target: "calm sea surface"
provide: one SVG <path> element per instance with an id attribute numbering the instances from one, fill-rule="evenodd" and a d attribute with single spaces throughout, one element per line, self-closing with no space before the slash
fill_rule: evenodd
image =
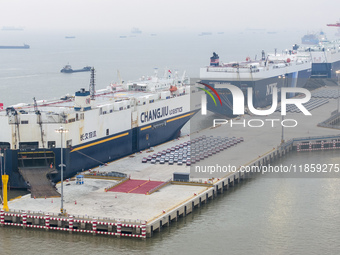
<path id="1" fill-rule="evenodd" d="M 286 178 L 267 175 L 245 181 L 170 226 L 155 234 L 153 238 L 143 240 L 63 233 L 13 228 L 0 228 L 0 254 L 114 254 L 120 252 L 126 254 L 209 254 L 217 253 L 234 254 L 338 254 L 340 250 L 340 232 L 338 228 L 340 224 L 340 179 L 335 175 L 331 178 Z M 190 77 L 198 77 L 199 68 L 208 64 L 213 51 L 217 52 L 224 61 L 242 60 L 249 56 L 253 58 L 260 55 L 262 49 L 270 53 L 276 48 L 280 51 L 299 41 L 302 35 L 298 33 L 279 32 L 275 34 L 259 33 L 250 32 L 205 36 L 194 34 L 159 34 L 155 36 L 144 34 L 120 39 L 118 34 L 111 33 L 101 34 L 78 34 L 75 39 L 65 39 L 65 34 L 57 33 L 4 32 L 0 31 L 0 44 L 6 45 L 28 43 L 32 48 L 28 50 L 0 50 L 0 101 L 6 106 L 23 102 L 33 102 L 32 98 L 43 99 L 58 98 L 68 93 L 72 94 L 81 87 L 88 88 L 90 78 L 89 73 L 61 74 L 60 69 L 69 62 L 76 69 L 90 64 L 96 68 L 97 88 L 103 88 L 117 80 L 117 69 L 124 80 L 134 80 L 144 75 L 151 75 L 156 67 L 161 74 L 165 68 L 176 69 L 181 73 L 185 69 Z M 333 163 L 340 163 L 339 151 L 326 151 L 328 152 L 293 153 L 276 164 Z M 10 191 L 10 196 L 14 197 L 21 193 L 17 191 Z"/>

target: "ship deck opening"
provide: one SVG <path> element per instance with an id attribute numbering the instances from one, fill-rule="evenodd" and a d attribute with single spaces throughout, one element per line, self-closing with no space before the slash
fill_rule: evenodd
<path id="1" fill-rule="evenodd" d="M 55 157 L 54 152 L 50 151 L 35 151 L 33 152 L 18 152 L 18 164 L 19 168 L 23 168 L 27 167 L 31 168 L 36 167 L 49 167 L 53 168 L 54 165 L 55 167 Z"/>

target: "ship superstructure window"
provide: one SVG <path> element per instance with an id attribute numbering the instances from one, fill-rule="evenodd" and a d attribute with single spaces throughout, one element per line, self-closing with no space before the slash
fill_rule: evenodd
<path id="1" fill-rule="evenodd" d="M 76 114 L 76 121 L 80 120 L 79 119 L 79 116 L 77 112 Z"/>
<path id="2" fill-rule="evenodd" d="M 48 148 L 55 148 L 56 146 L 56 142 L 54 141 L 48 141 Z"/>
<path id="3" fill-rule="evenodd" d="M 6 142 L 0 142 L 0 149 L 10 149 L 10 143 Z"/>
<path id="4" fill-rule="evenodd" d="M 22 119 L 21 124 L 29 124 L 29 121 L 27 120 L 23 120 Z"/>
<path id="5" fill-rule="evenodd" d="M 109 135 L 109 129 L 106 129 L 106 135 Z"/>
<path id="6" fill-rule="evenodd" d="M 67 140 L 66 143 L 66 147 L 68 148 L 72 146 L 72 138 L 71 140 Z"/>
<path id="7" fill-rule="evenodd" d="M 38 149 L 39 147 L 39 142 L 19 142 L 19 149 Z"/>
<path id="8" fill-rule="evenodd" d="M 84 113 L 81 113 L 80 115 L 80 119 L 84 119 Z"/>

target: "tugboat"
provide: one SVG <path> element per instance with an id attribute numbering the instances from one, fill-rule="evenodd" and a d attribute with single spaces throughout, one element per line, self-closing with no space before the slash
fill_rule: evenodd
<path id="1" fill-rule="evenodd" d="M 60 72 L 65 73 L 83 72 L 91 71 L 91 67 L 89 66 L 84 67 L 81 69 L 72 69 L 71 65 L 65 65 L 63 69 L 62 68 Z"/>

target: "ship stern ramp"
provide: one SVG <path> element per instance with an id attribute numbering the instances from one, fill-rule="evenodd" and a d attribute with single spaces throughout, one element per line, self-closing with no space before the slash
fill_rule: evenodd
<path id="1" fill-rule="evenodd" d="M 19 168 L 19 171 L 22 176 L 28 185 L 31 193 L 31 197 L 34 198 L 46 198 L 59 197 L 61 196 L 59 192 L 57 190 L 54 184 L 49 180 L 47 176 L 52 173 L 56 171 L 56 169 L 52 169 L 48 167 L 22 167 L 24 168 Z"/>

